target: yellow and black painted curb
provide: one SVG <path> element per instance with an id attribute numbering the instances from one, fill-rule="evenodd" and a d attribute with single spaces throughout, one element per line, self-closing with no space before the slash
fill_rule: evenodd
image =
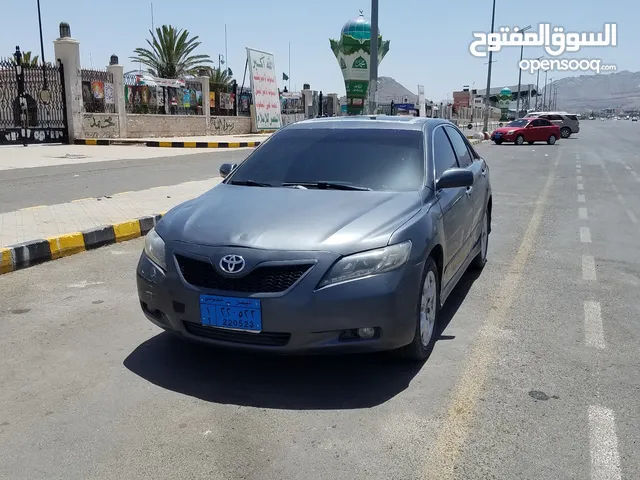
<path id="1" fill-rule="evenodd" d="M 134 239 L 145 235 L 153 228 L 164 213 L 160 213 L 110 225 L 103 226 L 81 232 L 76 232 L 27 242 L 7 247 L 0 247 L 0 275 L 36 265 L 49 261 L 116 243 Z"/>
<path id="2" fill-rule="evenodd" d="M 237 148 L 251 148 L 259 146 L 262 142 L 261 141 L 241 142 L 200 142 L 178 141 L 143 141 L 114 139 L 75 139 L 73 144 L 80 145 L 99 145 L 103 146 L 112 145 L 143 145 L 149 147 L 189 148 L 218 148 L 222 149 Z"/>

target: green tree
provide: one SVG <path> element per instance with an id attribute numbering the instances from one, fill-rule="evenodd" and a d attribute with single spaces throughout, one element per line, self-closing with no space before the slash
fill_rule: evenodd
<path id="1" fill-rule="evenodd" d="M 230 87 L 232 80 L 232 76 L 229 74 L 230 70 L 226 68 L 222 70 L 218 68 L 207 67 L 205 69 L 206 73 L 209 77 L 209 82 L 211 91 L 226 91 Z"/>
<path id="2" fill-rule="evenodd" d="M 32 51 L 22 52 L 22 64 L 28 66 L 34 67 L 39 65 L 39 55 L 32 56 Z M 11 63 L 15 65 L 15 57 L 13 54 L 9 57 L 11 62 Z"/>
<path id="3" fill-rule="evenodd" d="M 151 40 L 146 40 L 150 48 L 138 48 L 134 50 L 135 56 L 129 58 L 134 62 L 144 64 L 148 69 L 148 73 L 156 77 L 173 79 L 180 78 L 190 74 L 195 74 L 208 63 L 211 63 L 210 56 L 203 54 L 193 55 L 193 51 L 202 44 L 198 40 L 198 36 L 190 37 L 189 32 L 183 29 L 178 29 L 168 24 L 157 28 L 154 34 L 150 29 Z"/>

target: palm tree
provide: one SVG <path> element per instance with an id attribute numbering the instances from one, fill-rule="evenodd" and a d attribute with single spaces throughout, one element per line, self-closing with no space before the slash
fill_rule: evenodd
<path id="1" fill-rule="evenodd" d="M 210 90 L 215 91 L 226 91 L 231 84 L 232 78 L 230 74 L 230 70 L 226 68 L 223 70 L 217 68 L 208 67 L 204 69 L 209 77 Z"/>
<path id="2" fill-rule="evenodd" d="M 22 52 L 22 60 L 21 58 L 22 65 L 27 66 L 34 67 L 38 66 L 39 62 L 39 57 L 40 56 L 36 55 L 32 57 L 32 52 L 30 51 L 25 51 L 27 52 Z M 15 58 L 12 54 L 10 62 L 15 65 Z"/>
<path id="3" fill-rule="evenodd" d="M 151 40 L 147 39 L 147 43 L 151 49 L 143 48 L 134 49 L 135 56 L 130 58 L 133 62 L 142 64 L 148 67 L 148 73 L 156 77 L 173 79 L 180 78 L 190 74 L 194 74 L 207 63 L 211 63 L 210 57 L 204 54 L 192 55 L 195 49 L 202 44 L 198 40 L 198 35 L 190 38 L 188 30 L 178 29 L 169 25 L 164 25 L 158 28 L 154 34 L 150 29 Z"/>

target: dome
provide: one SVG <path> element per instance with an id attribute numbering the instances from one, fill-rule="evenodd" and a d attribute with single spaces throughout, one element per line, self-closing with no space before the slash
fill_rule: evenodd
<path id="1" fill-rule="evenodd" d="M 508 87 L 504 87 L 501 91 L 500 94 L 504 96 L 507 96 L 512 95 L 512 91 Z"/>
<path id="2" fill-rule="evenodd" d="M 359 40 L 366 40 L 371 38 L 371 25 L 369 20 L 364 17 L 362 13 L 357 17 L 349 21 L 342 27 L 342 34 L 347 35 Z M 380 33 L 378 30 L 378 36 Z"/>

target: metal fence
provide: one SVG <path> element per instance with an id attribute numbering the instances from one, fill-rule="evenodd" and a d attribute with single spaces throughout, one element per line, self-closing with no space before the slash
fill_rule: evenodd
<path id="1" fill-rule="evenodd" d="M 81 69 L 83 104 L 84 111 L 88 113 L 115 113 L 115 96 L 113 78 L 113 73 L 99 70 L 85 69 Z"/>
<path id="2" fill-rule="evenodd" d="M 203 115 L 203 109 L 202 86 L 200 82 L 187 80 L 184 88 L 143 85 L 140 76 L 133 74 L 124 74 L 125 92 L 125 105 L 127 113 L 140 114 L 196 115 Z"/>

